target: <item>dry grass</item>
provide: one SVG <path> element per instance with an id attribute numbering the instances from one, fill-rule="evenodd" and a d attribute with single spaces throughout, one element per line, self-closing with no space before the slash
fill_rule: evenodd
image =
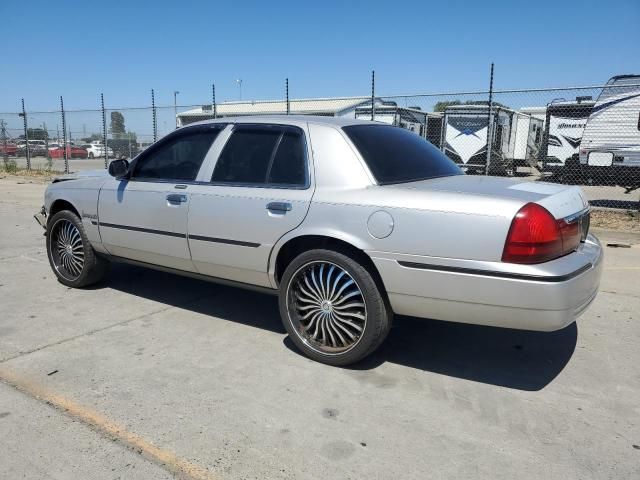
<path id="1" fill-rule="evenodd" d="M 26 170 L 28 169 L 6 168 L 4 165 L 0 164 L 0 179 L 4 179 L 14 181 L 17 183 L 46 183 L 52 180 L 56 176 L 61 175 L 61 172 L 53 171 L 46 169 L 36 169 Z"/>
<path id="2" fill-rule="evenodd" d="M 640 233 L 640 213 L 636 211 L 630 211 L 606 209 L 591 209 L 591 226 L 593 227 L 619 231 L 636 233 Z"/>

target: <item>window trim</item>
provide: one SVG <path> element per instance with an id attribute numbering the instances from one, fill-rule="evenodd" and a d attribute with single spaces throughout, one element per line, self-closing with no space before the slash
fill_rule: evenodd
<path id="1" fill-rule="evenodd" d="M 232 127 L 231 133 L 222 146 L 219 154 L 215 160 L 210 180 L 197 183 L 214 186 L 255 188 L 289 190 L 308 190 L 311 186 L 309 160 L 308 143 L 304 129 L 296 125 L 272 123 L 234 123 Z M 214 181 L 212 179 L 219 161 L 235 131 L 244 130 L 253 130 L 280 131 L 280 135 L 271 156 L 265 177 L 265 183 L 230 182 Z M 292 131 L 301 135 L 303 146 L 305 183 L 300 185 L 292 184 L 266 183 L 274 159 L 283 137 L 283 135 L 287 130 Z"/>
<path id="2" fill-rule="evenodd" d="M 227 127 L 228 123 L 211 123 L 205 124 L 182 127 L 168 134 L 155 142 L 141 152 L 131 161 L 129 171 L 124 178 L 128 181 L 136 182 L 155 183 L 190 184 L 199 184 L 203 183 L 196 180 L 199 172 L 205 164 L 206 157 L 214 145 L 217 138 L 222 132 Z M 164 147 L 165 145 L 182 137 L 196 133 L 208 132 L 212 130 L 218 130 L 218 135 L 214 139 L 206 154 L 194 179 L 192 180 L 184 180 L 172 178 L 161 178 L 139 177 L 133 176 L 139 162 L 152 154 L 159 149 Z"/>

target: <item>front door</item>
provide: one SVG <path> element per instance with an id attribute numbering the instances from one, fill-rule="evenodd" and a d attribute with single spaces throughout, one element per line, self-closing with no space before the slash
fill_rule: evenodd
<path id="1" fill-rule="evenodd" d="M 213 168 L 209 184 L 199 184 L 191 189 L 188 229 L 191 254 L 197 271 L 204 274 L 246 283 L 269 286 L 267 273 L 269 257 L 274 244 L 284 235 L 302 222 L 308 210 L 313 192 L 308 161 L 310 150 L 306 141 L 306 131 L 298 127 L 262 124 L 236 124 L 225 144 Z"/>
<path id="2" fill-rule="evenodd" d="M 131 171 L 127 178 L 109 179 L 100 191 L 98 206 L 98 221 L 102 242 L 110 254 L 143 262 L 193 272 L 187 239 L 187 223 L 191 189 L 202 164 L 220 130 L 221 125 L 208 125 L 182 129 L 162 139 L 140 155 L 131 165 Z"/>

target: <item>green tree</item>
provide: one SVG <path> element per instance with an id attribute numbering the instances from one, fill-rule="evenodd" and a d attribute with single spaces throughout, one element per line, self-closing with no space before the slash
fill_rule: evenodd
<path id="1" fill-rule="evenodd" d="M 49 136 L 47 131 L 41 128 L 28 128 L 27 133 L 28 131 L 28 136 L 30 140 L 48 140 Z"/>
<path id="2" fill-rule="evenodd" d="M 110 115 L 111 120 L 110 125 L 111 132 L 115 138 L 119 138 L 118 137 L 126 132 L 124 115 L 117 111 L 113 111 Z"/>
<path id="3" fill-rule="evenodd" d="M 82 139 L 83 142 L 88 143 L 95 141 L 103 141 L 103 136 L 99 134 L 95 134 L 95 133 L 89 136 Z"/>

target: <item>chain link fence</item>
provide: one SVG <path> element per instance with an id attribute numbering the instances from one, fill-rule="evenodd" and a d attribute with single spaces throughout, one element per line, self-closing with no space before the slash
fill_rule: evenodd
<path id="1" fill-rule="evenodd" d="M 156 140 L 181 126 L 207 119 L 255 115 L 282 114 L 335 116 L 382 122 L 411 130 L 430 141 L 469 174 L 517 177 L 524 181 L 542 181 L 581 185 L 593 206 L 640 210 L 640 76 L 619 76 L 611 79 L 606 85 L 540 89 L 429 93 L 413 95 L 376 95 L 373 90 L 371 96 L 347 97 L 216 102 L 214 93 L 210 101 L 199 105 L 157 105 L 152 91 L 146 107 L 124 108 L 104 107 L 104 98 L 94 109 L 63 111 L 63 102 L 57 111 L 0 113 L 0 150 L 6 170 L 24 168 L 66 171 L 106 167 L 112 158 L 133 158 Z"/>

